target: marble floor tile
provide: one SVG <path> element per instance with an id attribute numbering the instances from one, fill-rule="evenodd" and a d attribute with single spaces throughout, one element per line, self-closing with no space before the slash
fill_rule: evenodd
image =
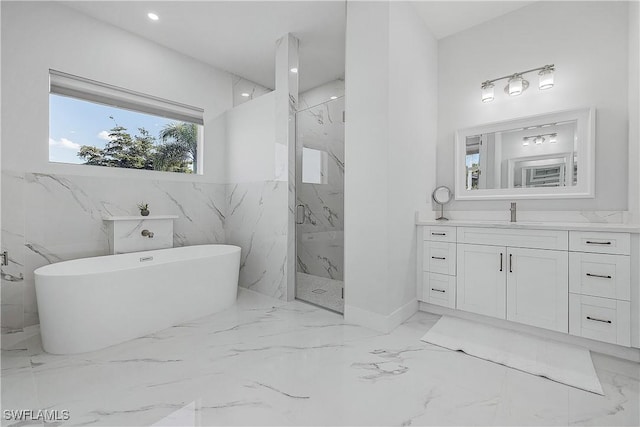
<path id="1" fill-rule="evenodd" d="M 2 350 L 2 409 L 69 410 L 71 418 L 58 425 L 87 426 L 325 425 L 329 426 L 348 425 L 639 425 L 638 364 L 596 354 L 593 360 L 606 395 L 600 396 L 419 341 L 440 316 L 420 312 L 391 333 L 383 334 L 345 322 L 341 315 L 298 301 L 288 303 L 241 289 L 237 303 L 229 310 L 99 351 L 69 356 L 55 356 L 43 352 L 37 335 Z M 41 425 L 3 419 L 2 425 Z"/>

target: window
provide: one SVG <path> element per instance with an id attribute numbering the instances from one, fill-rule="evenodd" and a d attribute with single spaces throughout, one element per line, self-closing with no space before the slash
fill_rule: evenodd
<path id="1" fill-rule="evenodd" d="M 187 173 L 202 173 L 203 110 L 56 71 L 50 69 L 49 120 L 49 161 L 100 166 Z"/>

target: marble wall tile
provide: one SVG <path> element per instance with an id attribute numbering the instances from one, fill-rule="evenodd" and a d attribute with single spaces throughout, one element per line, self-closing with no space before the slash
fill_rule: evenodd
<path id="1" fill-rule="evenodd" d="M 25 265 L 23 248 L 24 244 L 24 207 L 23 198 L 24 180 L 21 174 L 3 172 L 1 188 L 2 206 L 2 227 L 1 231 L 2 243 L 1 251 L 8 251 L 8 265 L 0 267 L 1 281 L 0 287 L 1 313 L 0 325 L 3 334 L 22 331 L 24 324 L 23 295 Z"/>
<path id="2" fill-rule="evenodd" d="M 344 78 L 339 78 L 329 82 L 308 90 L 300 94 L 299 101 L 299 110 L 303 110 L 324 103 L 333 99 L 343 97 L 345 93 L 345 83 Z"/>
<path id="3" fill-rule="evenodd" d="M 298 238 L 299 244 L 297 250 L 297 271 L 303 273 L 340 281 L 344 279 L 344 236 L 342 231 L 325 231 L 316 233 L 299 233 Z"/>
<path id="4" fill-rule="evenodd" d="M 33 173 L 16 173 L 3 171 L 2 182 L 3 211 L 2 216 L 3 247 L 9 244 L 11 256 L 15 261 L 12 270 L 3 270 L 3 296 L 8 297 L 7 302 L 21 308 L 8 308 L 3 318 L 6 324 L 28 326 L 38 323 L 37 307 L 33 270 L 48 264 L 73 259 L 109 254 L 108 224 L 102 218 L 112 215 L 138 215 L 137 204 L 143 202 L 148 203 L 152 214 L 174 214 L 179 216 L 174 223 L 172 246 L 181 246 L 212 243 L 224 243 L 225 199 L 225 186 L 221 184 L 160 180 L 112 178 L 68 175 L 57 175 Z M 20 285 L 15 281 L 21 277 Z M 22 318 L 17 315 L 21 310 Z"/>
<path id="5" fill-rule="evenodd" d="M 243 78 L 239 76 L 233 76 L 233 106 L 235 107 L 263 95 L 271 92 L 272 90 L 259 84 Z M 246 94 L 249 96 L 242 96 L 242 94 Z"/>
<path id="6" fill-rule="evenodd" d="M 287 262 L 287 234 L 288 228 L 286 211 L 288 192 L 287 182 L 268 181 L 251 183 L 227 184 L 225 234 L 227 244 L 237 245 L 242 248 L 240 270 L 239 285 L 279 299 L 287 299 L 287 288 L 285 271 Z"/>

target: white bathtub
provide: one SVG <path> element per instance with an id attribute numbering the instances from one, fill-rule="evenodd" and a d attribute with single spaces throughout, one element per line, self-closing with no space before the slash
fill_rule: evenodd
<path id="1" fill-rule="evenodd" d="M 240 256 L 240 247 L 227 245 L 201 245 L 80 259 L 48 265 L 34 271 L 41 333 L 44 350 L 54 354 L 70 354 L 97 350 L 223 310 L 232 305 L 236 301 Z"/>

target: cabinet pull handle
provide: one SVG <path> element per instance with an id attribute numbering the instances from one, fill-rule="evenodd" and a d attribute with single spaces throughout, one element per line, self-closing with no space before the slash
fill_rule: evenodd
<path id="1" fill-rule="evenodd" d="M 610 241 L 603 242 L 593 241 L 586 241 L 586 244 L 606 245 L 610 245 L 613 243 Z"/>
<path id="2" fill-rule="evenodd" d="M 586 319 L 593 321 L 595 321 L 605 323 L 611 324 L 612 322 L 613 321 L 607 320 L 606 320 L 595 318 L 589 317 L 591 316 L 586 316 Z"/>
<path id="3" fill-rule="evenodd" d="M 503 253 L 500 253 L 500 270 L 498 271 L 502 272 L 503 270 Z"/>
<path id="4" fill-rule="evenodd" d="M 608 275 L 602 275 L 596 274 L 586 273 L 586 276 L 593 277 L 609 279 L 612 279 L 612 276 Z"/>
<path id="5" fill-rule="evenodd" d="M 445 293 L 446 291 L 441 289 L 433 288 L 431 288 L 432 291 L 436 291 L 438 292 Z"/>
<path id="6" fill-rule="evenodd" d="M 512 254 L 509 254 L 509 271 L 510 273 L 514 272 L 512 270 Z"/>
<path id="7" fill-rule="evenodd" d="M 440 260 L 444 260 L 447 258 L 443 257 L 439 257 L 433 256 L 430 258 Z"/>
<path id="8" fill-rule="evenodd" d="M 436 233 L 432 232 L 431 235 L 434 236 L 446 236 L 446 233 Z"/>

